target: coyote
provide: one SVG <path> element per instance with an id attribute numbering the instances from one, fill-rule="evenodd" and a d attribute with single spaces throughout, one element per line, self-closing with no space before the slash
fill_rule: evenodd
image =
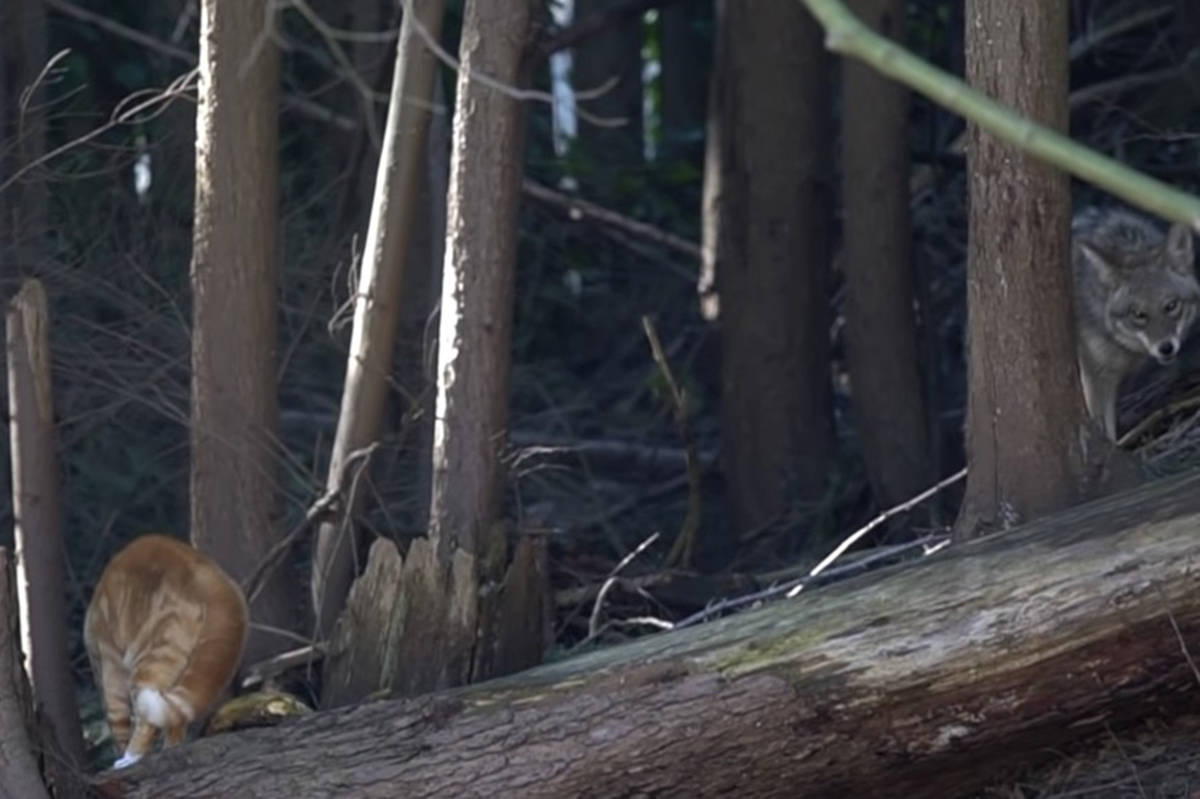
<path id="1" fill-rule="evenodd" d="M 1200 286 L 1194 274 L 1192 232 L 1176 222 L 1165 235 L 1150 221 L 1125 210 L 1087 208 L 1072 219 L 1072 262 L 1078 335 L 1078 361 L 1086 408 L 1090 416 L 1102 425 L 1108 439 L 1116 441 L 1116 402 L 1121 382 L 1152 356 L 1163 366 L 1175 360 L 1200 304 Z"/>
<path id="2" fill-rule="evenodd" d="M 98 582 L 85 616 L 84 639 L 93 673 L 102 694 L 115 744 L 125 751 L 113 766 L 120 769 L 139 760 L 150 748 L 159 729 L 164 731 L 164 747 L 182 742 L 188 722 L 211 710 L 233 677 L 241 659 L 248 628 L 247 604 L 239 586 L 209 557 L 185 543 L 163 535 L 145 535 L 134 540 L 112 558 Z"/>

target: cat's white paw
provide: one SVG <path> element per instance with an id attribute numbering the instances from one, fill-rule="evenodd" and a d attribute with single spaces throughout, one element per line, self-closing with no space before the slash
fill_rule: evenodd
<path id="1" fill-rule="evenodd" d="M 115 769 L 122 769 L 130 766 L 137 762 L 141 759 L 140 755 L 132 754 L 127 752 L 122 757 L 115 761 L 112 768 Z"/>

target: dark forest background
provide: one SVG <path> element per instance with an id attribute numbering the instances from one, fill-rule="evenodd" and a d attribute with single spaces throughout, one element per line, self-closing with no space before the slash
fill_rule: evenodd
<path id="1" fill-rule="evenodd" d="M 558 95 L 621 78 L 613 89 L 581 104 L 592 115 L 625 121 L 610 128 L 580 119 L 566 103 L 529 102 L 517 269 L 506 509 L 521 525 L 548 535 L 554 601 L 554 651 L 567 651 L 588 637 L 589 586 L 654 531 L 663 538 L 625 574 L 656 574 L 689 508 L 684 448 L 661 371 L 651 356 L 641 318 L 652 317 L 674 374 L 687 393 L 691 435 L 704 471 L 693 580 L 654 592 L 619 591 L 611 615 L 681 617 L 738 588 L 807 569 L 847 534 L 902 497 L 884 497 L 865 459 L 849 389 L 842 272 L 835 254 L 827 285 L 831 371 L 805 377 L 831 383 L 833 446 L 821 494 L 798 499 L 760 528 L 746 529 L 729 500 L 729 467 L 722 467 L 718 327 L 703 315 L 698 291 L 705 142 L 715 39 L 711 2 L 677 0 L 537 64 L 533 84 Z M 99 569 L 121 543 L 143 531 L 185 532 L 188 525 L 189 305 L 195 114 L 187 88 L 171 104 L 115 122 L 124 111 L 175 83 L 197 53 L 196 3 L 187 0 L 47 0 L 46 152 L 35 174 L 47 194 L 46 229 L 18 231 L 18 251 L 37 255 L 2 267 L 0 289 L 9 297 L 30 273 L 44 279 L 51 302 L 54 377 L 74 636 Z M 390 2 L 312 0 L 285 10 L 281 22 L 279 370 L 282 528 L 290 528 L 322 487 L 337 416 L 350 325 L 350 280 L 367 221 L 376 158 L 371 134 L 383 127 L 398 11 Z M 1071 0 L 1071 136 L 1136 168 L 1193 193 L 1200 183 L 1200 15 L 1188 0 L 1150 4 L 1128 0 Z M 914 95 L 908 129 L 912 174 L 912 269 L 915 276 L 920 367 L 933 463 L 926 485 L 964 465 L 966 192 L 963 121 Z M 429 489 L 419 464 L 432 324 L 419 306 L 403 319 L 386 439 L 373 464 L 364 527 L 402 544 L 425 531 Z M 962 2 L 907 2 L 907 45 L 920 56 L 958 76 L 964 71 Z M 1198 382 L 1193 354 L 1171 369 L 1149 371 L 1121 405 L 1126 425 Z M 867 544 L 904 541 L 951 523 L 961 492 L 952 488 L 927 505 L 880 528 Z M 1200 435 L 1177 419 L 1170 446 L 1146 442 L 1142 460 L 1161 474 L 1180 469 Z M 430 159 L 447 158 L 455 75 L 443 67 L 438 83 L 443 109 L 431 125 Z M 840 162 L 832 158 L 827 178 L 834 210 L 830 252 L 842 250 Z M 442 257 L 434 202 L 427 227 L 413 247 L 431 265 Z M 841 61 L 827 60 L 832 130 L 839 131 Z M 542 31 L 570 23 L 572 9 L 550 2 L 538 11 Z M 457 53 L 462 2 L 451 2 L 441 43 Z M 353 41 L 330 36 L 329 28 L 381 32 Z M 614 213 L 572 212 L 567 198 L 583 200 Z M 300 583 L 309 552 L 302 545 L 291 565 Z M 83 686 L 87 662 L 76 636 L 72 644 Z M 1077 186 L 1075 205 L 1108 200 Z M 639 627 L 608 629 L 602 641 L 637 634 Z M 604 6 L 603 0 L 575 0 L 574 14 Z M 5 508 L 0 544 L 9 536 L 12 510 Z M 782 104 L 790 86 L 772 86 Z M 9 127 L 0 147 L 14 147 Z"/>

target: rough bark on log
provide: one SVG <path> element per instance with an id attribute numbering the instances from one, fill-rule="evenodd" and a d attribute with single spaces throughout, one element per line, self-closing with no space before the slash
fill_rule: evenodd
<path id="1" fill-rule="evenodd" d="M 405 701 L 381 701 L 306 717 L 277 728 L 217 736 L 149 758 L 129 771 L 100 778 L 124 796 L 312 797 L 317 796 L 661 796 L 952 797 L 978 786 L 1004 764 L 1044 754 L 1045 747 L 1115 726 L 1158 705 L 1178 712 L 1197 688 L 1184 648 L 1200 649 L 1200 594 L 1194 576 L 1200 556 L 1200 473 L 1080 507 L 1025 527 L 953 547 L 924 560 L 857 578 L 713 623 L 648 637 L 478 685 Z"/>

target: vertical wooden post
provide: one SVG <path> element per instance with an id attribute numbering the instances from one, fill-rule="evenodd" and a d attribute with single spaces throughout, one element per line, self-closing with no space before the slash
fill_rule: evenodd
<path id="1" fill-rule="evenodd" d="M 17 572 L 18 601 L 21 614 L 21 643 L 35 704 L 49 720 L 61 754 L 70 764 L 83 764 L 81 728 L 68 652 L 66 630 L 65 561 L 54 437 L 47 302 L 41 282 L 27 278 L 6 309 L 7 360 L 10 420 L 10 443 Z"/>

